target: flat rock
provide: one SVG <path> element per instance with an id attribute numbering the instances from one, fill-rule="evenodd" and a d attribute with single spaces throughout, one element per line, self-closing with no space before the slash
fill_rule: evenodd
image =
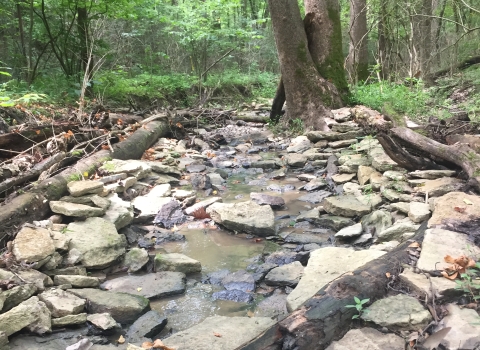
<path id="1" fill-rule="evenodd" d="M 149 261 L 149 257 L 148 253 L 145 249 L 139 248 L 132 248 L 126 253 L 121 266 L 128 268 L 127 272 L 132 273 L 137 272 L 143 268 Z"/>
<path id="2" fill-rule="evenodd" d="M 391 208 L 400 212 L 408 215 L 408 214 L 410 211 L 410 206 L 411 202 L 397 202 L 391 204 Z"/>
<path id="3" fill-rule="evenodd" d="M 432 300 L 434 296 L 436 300 L 441 300 L 447 297 L 457 296 L 463 292 L 455 288 L 456 286 L 455 282 L 443 277 L 428 277 L 422 273 L 416 273 L 406 267 L 403 272 L 399 276 L 400 280 L 409 287 L 411 291 L 415 292 L 422 301 L 427 296 L 428 300 Z"/>
<path id="4" fill-rule="evenodd" d="M 77 249 L 81 254 L 80 261 L 84 267 L 94 269 L 101 269 L 106 267 L 114 262 L 125 253 L 125 248 L 127 244 L 126 239 L 124 235 L 119 235 L 114 224 L 101 218 L 88 218 L 82 222 L 73 222 L 68 225 L 65 235 L 70 240 L 69 249 Z"/>
<path id="5" fill-rule="evenodd" d="M 338 184 L 342 184 L 350 181 L 355 178 L 356 174 L 337 174 L 332 176 L 332 180 L 336 183 Z"/>
<path id="6" fill-rule="evenodd" d="M 296 233 L 294 232 L 287 235 L 284 239 L 285 242 L 290 243 L 305 244 L 314 243 L 319 244 L 323 244 L 327 242 L 328 238 L 324 235 L 309 233 L 303 232 L 305 233 Z"/>
<path id="7" fill-rule="evenodd" d="M 124 323 L 134 322 L 139 316 L 146 312 L 149 308 L 149 300 L 143 297 L 126 293 L 119 293 L 94 289 L 87 288 L 83 289 L 72 289 L 67 291 L 83 299 L 88 300 L 87 309 L 88 313 L 109 313 L 117 322 Z"/>
<path id="8" fill-rule="evenodd" d="M 356 144 L 358 141 L 355 139 L 345 139 L 347 140 L 342 140 L 330 142 L 328 144 L 329 147 L 336 148 L 340 148 L 347 147 L 351 145 Z"/>
<path id="9" fill-rule="evenodd" d="M 339 216 L 351 217 L 362 216 L 370 213 L 371 209 L 370 207 L 363 204 L 355 197 L 350 195 L 342 196 L 329 197 L 324 200 L 323 205 L 324 210 L 328 213 Z"/>
<path id="10" fill-rule="evenodd" d="M 455 224 L 460 227 L 462 223 L 480 219 L 480 196 L 471 195 L 461 192 L 452 192 L 435 199 L 433 214 L 428 223 L 428 227 L 448 228 L 448 224 Z M 454 210 L 455 207 L 461 208 L 462 212 Z M 470 205 L 466 203 L 473 203 Z"/>
<path id="11" fill-rule="evenodd" d="M 410 232 L 414 232 L 421 226 L 410 221 L 405 221 L 403 222 L 397 222 L 390 227 L 382 231 L 377 232 L 378 242 L 383 242 L 392 240 L 403 241 L 402 236 L 406 233 Z"/>
<path id="12" fill-rule="evenodd" d="M 398 330 L 415 331 L 424 328 L 432 319 L 431 315 L 416 298 L 402 294 L 397 295 L 378 300 L 368 307 L 366 311 L 361 316 L 362 320 L 373 322 L 378 325 L 394 330 L 400 331 Z"/>
<path id="13" fill-rule="evenodd" d="M 72 181 L 67 184 L 68 192 L 74 197 L 78 197 L 87 194 L 97 194 L 102 192 L 104 184 L 100 181 L 88 180 L 82 181 Z"/>
<path id="14" fill-rule="evenodd" d="M 377 171 L 372 167 L 368 166 L 360 165 L 358 168 L 357 173 L 357 177 L 360 185 L 362 185 L 362 186 L 368 183 L 369 183 L 371 174 Z"/>
<path id="15" fill-rule="evenodd" d="M 327 186 L 327 182 L 322 178 L 317 178 L 310 180 L 308 183 L 303 186 L 303 189 L 310 192 L 313 191 L 323 188 Z"/>
<path id="16" fill-rule="evenodd" d="M 403 349 L 405 344 L 405 340 L 397 335 L 389 333 L 389 334 L 382 333 L 375 329 L 366 327 L 368 328 L 353 329 L 347 332 L 341 340 L 332 342 L 332 344 L 325 349 L 328 350 L 396 350 Z"/>
<path id="17" fill-rule="evenodd" d="M 362 225 L 362 223 L 357 223 L 357 224 L 347 227 L 344 228 L 337 232 L 335 235 L 336 238 L 345 239 L 356 237 L 361 235 L 363 230 Z"/>
<path id="18" fill-rule="evenodd" d="M 223 300 L 244 303 L 249 303 L 253 301 L 253 293 L 250 293 L 235 289 L 233 290 L 224 290 L 212 293 L 212 299 L 215 300 Z"/>
<path id="19" fill-rule="evenodd" d="M 185 282 L 186 278 L 184 273 L 167 271 L 163 271 L 161 272 L 151 273 L 141 276 L 125 276 L 112 279 L 105 282 L 100 287 L 109 291 L 126 293 L 151 299 L 159 298 L 167 296 L 181 294 L 185 292 Z"/>
<path id="20" fill-rule="evenodd" d="M 269 195 L 268 194 L 258 193 L 253 192 L 251 193 L 250 194 L 250 199 L 254 202 L 260 205 L 270 205 L 273 209 L 277 209 L 281 208 L 285 205 L 285 201 L 282 197 Z"/>
<path id="21" fill-rule="evenodd" d="M 252 293 L 255 289 L 255 282 L 253 276 L 249 273 L 244 270 L 240 270 L 235 272 L 227 274 L 222 280 L 222 285 L 228 290 L 239 290 L 245 292 Z"/>
<path id="22" fill-rule="evenodd" d="M 34 284 L 39 292 L 43 291 L 48 287 L 53 286 L 53 282 L 51 278 L 47 275 L 34 269 L 22 270 L 17 271 L 16 273 L 18 277 L 11 272 L 6 270 L 0 269 L 0 280 L 6 280 L 4 279 L 12 280 L 19 284 L 24 283 Z"/>
<path id="23" fill-rule="evenodd" d="M 278 319 L 282 318 L 288 314 L 286 306 L 286 299 L 287 295 L 283 293 L 278 292 L 274 292 L 274 294 L 266 298 L 259 302 L 254 313 L 255 317 L 269 317 L 273 319 Z"/>
<path id="24" fill-rule="evenodd" d="M 285 159 L 288 165 L 292 167 L 303 167 L 308 160 L 307 156 L 302 154 L 290 153 L 285 156 Z"/>
<path id="25" fill-rule="evenodd" d="M 409 206 L 409 209 L 408 216 L 412 221 L 416 223 L 420 223 L 429 219 L 430 217 L 430 208 L 428 204 L 424 203 L 415 202 L 411 202 Z"/>
<path id="26" fill-rule="evenodd" d="M 368 153 L 369 158 L 372 159 L 372 166 L 378 171 L 382 173 L 389 170 L 398 170 L 398 164 L 391 159 L 385 152 L 382 147 L 375 147 L 370 149 Z"/>
<path id="27" fill-rule="evenodd" d="M 214 316 L 209 317 L 199 324 L 186 330 L 175 334 L 163 340 L 163 342 L 166 346 L 176 348 L 176 350 L 189 350 L 193 349 L 202 350 L 232 350 L 236 349 L 245 343 L 257 337 L 275 324 L 275 321 L 267 317 L 255 317 L 251 318 L 245 317 L 234 317 Z M 220 338 L 214 334 L 221 334 Z"/>
<path id="28" fill-rule="evenodd" d="M 320 210 L 319 208 L 315 208 L 304 212 L 297 216 L 295 220 L 296 222 L 300 222 L 304 221 L 313 222 L 320 217 Z"/>
<path id="29" fill-rule="evenodd" d="M 401 171 L 398 171 L 388 170 L 383 173 L 383 176 L 391 180 L 396 181 L 406 181 L 405 172 Z"/>
<path id="30" fill-rule="evenodd" d="M 96 327 L 103 331 L 113 330 L 111 329 L 119 328 L 119 326 L 113 317 L 108 313 L 96 313 L 87 316 L 87 321 L 94 325 Z"/>
<path id="31" fill-rule="evenodd" d="M 301 153 L 311 148 L 312 145 L 310 141 L 306 136 L 302 135 L 291 140 L 289 147 L 285 150 L 289 153 Z"/>
<path id="32" fill-rule="evenodd" d="M 251 168 L 271 169 L 275 169 L 280 167 L 275 160 L 262 160 L 258 161 L 255 161 L 251 163 Z"/>
<path id="33" fill-rule="evenodd" d="M 25 261 L 31 263 L 40 261 L 51 255 L 55 252 L 55 246 L 48 230 L 41 228 L 37 228 L 23 227 L 17 234 L 13 243 L 13 254 L 18 261 Z"/>
<path id="34" fill-rule="evenodd" d="M 130 202 L 125 201 L 118 197 L 118 194 L 114 193 L 115 194 L 111 194 L 107 197 L 111 203 L 107 210 L 102 218 L 113 223 L 118 230 L 128 225 L 132 222 L 134 217 L 133 208 Z"/>
<path id="35" fill-rule="evenodd" d="M 189 164 L 191 165 L 186 166 L 186 171 L 190 173 L 198 173 L 202 172 L 206 170 L 206 166 L 202 164 Z"/>
<path id="36" fill-rule="evenodd" d="M 334 279 L 347 272 L 352 271 L 360 267 L 374 259 L 381 257 L 386 252 L 365 250 L 357 251 L 348 248 L 332 247 L 325 247 L 310 252 L 310 257 L 301 279 L 297 286 L 287 297 L 287 307 L 290 312 L 296 309 L 318 292 L 321 288 Z"/>
<path id="37" fill-rule="evenodd" d="M 68 284 L 76 288 L 94 288 L 100 285 L 99 279 L 96 277 L 83 276 L 69 275 L 56 275 L 54 278 L 54 285 L 63 285 Z"/>
<path id="38" fill-rule="evenodd" d="M 318 178 L 315 175 L 311 174 L 299 174 L 301 175 L 297 175 L 297 178 L 301 181 L 306 181 L 308 182 L 312 180 Z"/>
<path id="39" fill-rule="evenodd" d="M 9 336 L 25 328 L 31 332 L 39 334 L 43 334 L 51 331 L 51 316 L 50 312 L 44 303 L 34 296 L 8 311 L 0 315 L 0 330 Z"/>
<path id="40" fill-rule="evenodd" d="M 162 206 L 169 202 L 170 202 L 171 198 L 165 198 L 171 194 L 171 188 L 170 184 L 162 184 L 156 186 L 146 195 L 137 197 L 133 199 L 132 204 L 135 208 L 141 212 L 137 218 L 138 220 L 142 221 L 152 219 L 158 212 Z"/>
<path id="41" fill-rule="evenodd" d="M 57 328 L 85 324 L 87 321 L 87 314 L 85 313 L 79 313 L 81 314 L 69 315 L 57 318 L 52 318 L 51 323 L 52 321 L 52 327 L 56 327 Z"/>
<path id="42" fill-rule="evenodd" d="M 183 254 L 177 253 L 171 253 L 167 254 L 156 254 L 154 263 L 155 267 L 155 271 L 172 271 L 181 272 L 187 274 L 201 272 L 202 268 L 200 262 L 187 256 Z"/>
<path id="43" fill-rule="evenodd" d="M 299 261 L 295 261 L 295 262 L 274 268 L 266 275 L 265 280 L 265 284 L 273 286 L 286 286 L 295 287 L 298 283 L 303 273 L 304 268 Z"/>
<path id="44" fill-rule="evenodd" d="M 315 222 L 317 225 L 331 229 L 335 231 L 338 231 L 345 227 L 351 226 L 355 224 L 356 223 L 352 220 L 341 216 L 337 216 L 331 215 L 325 214 L 327 215 L 320 215 L 320 216 Z"/>
<path id="45" fill-rule="evenodd" d="M 220 197 L 210 197 L 195 204 L 185 209 L 185 214 L 188 215 L 192 215 L 194 212 L 203 208 L 206 208 L 214 203 L 218 202 L 222 202 L 222 198 Z"/>
<path id="46" fill-rule="evenodd" d="M 349 107 L 339 108 L 341 109 L 332 110 L 332 111 L 334 118 L 334 120 L 340 123 L 345 122 L 351 119 L 352 115 Z"/>
<path id="47" fill-rule="evenodd" d="M 315 204 L 321 203 L 324 199 L 332 195 L 332 193 L 328 191 L 324 191 L 322 190 L 320 191 L 312 192 L 302 196 L 298 198 L 299 201 L 303 201 Z"/>
<path id="48" fill-rule="evenodd" d="M 375 244 L 370 246 L 369 249 L 375 250 L 379 250 L 389 252 L 391 251 L 401 243 L 398 241 L 393 240 L 393 241 L 384 242 L 379 244 Z"/>
<path id="49" fill-rule="evenodd" d="M 434 179 L 446 177 L 450 177 L 454 176 L 457 172 L 450 170 L 416 170 L 416 171 L 408 173 L 408 175 L 415 178 L 426 179 Z"/>
<path id="50" fill-rule="evenodd" d="M 444 258 L 447 254 L 453 257 L 458 257 L 463 255 L 470 256 L 476 256 L 480 255 L 480 248 L 478 247 L 470 241 L 467 235 L 461 233 L 435 228 L 426 230 L 422 246 L 420 257 L 417 263 L 417 267 L 422 270 L 429 271 L 443 270 L 446 267 L 450 266 L 450 264 L 445 263 Z"/>
<path id="51" fill-rule="evenodd" d="M 130 342 L 139 342 L 146 338 L 153 338 L 163 330 L 167 323 L 167 318 L 161 315 L 155 310 L 151 310 L 143 315 L 138 319 L 130 326 L 126 335 L 126 339 Z"/>
<path id="52" fill-rule="evenodd" d="M 18 305 L 22 302 L 28 299 L 37 292 L 37 287 L 33 284 L 23 284 L 25 285 L 20 285 L 4 291 L 0 291 L 0 311 L 6 312 L 7 311 Z"/>
<path id="53" fill-rule="evenodd" d="M 154 224 L 163 226 L 165 228 L 171 228 L 175 225 L 179 225 L 185 222 L 187 218 L 183 212 L 181 203 L 177 200 L 173 198 L 168 198 L 168 201 L 166 201 L 161 205 L 159 205 L 158 212 L 155 217 L 153 221 Z"/>
<path id="54" fill-rule="evenodd" d="M 446 307 L 448 315 L 444 317 L 434 331 L 437 331 L 446 327 L 451 327 L 450 331 L 446 334 L 441 343 L 447 350 L 466 349 L 477 349 L 480 342 L 480 326 L 478 320 L 478 313 L 474 310 L 466 308 L 461 308 L 454 304 L 448 304 Z"/>
<path id="55" fill-rule="evenodd" d="M 451 192 L 459 192 L 463 191 L 466 187 L 466 185 L 464 181 L 455 178 L 447 177 L 433 180 L 426 180 L 423 186 L 417 187 L 416 190 L 420 193 L 425 194 L 428 192 L 429 197 L 438 197 L 442 196 Z"/>
<path id="56" fill-rule="evenodd" d="M 51 313 L 52 317 L 56 318 L 83 313 L 85 305 L 85 300 L 78 297 L 72 294 L 60 289 L 51 289 L 38 295 L 39 300 L 45 303 L 45 304 Z"/>
<path id="57" fill-rule="evenodd" d="M 58 201 L 50 201 L 49 204 L 52 212 L 65 215 L 65 216 L 76 217 L 94 217 L 103 216 L 106 212 L 103 208 L 93 207 L 87 205 Z"/>
<path id="58" fill-rule="evenodd" d="M 273 211 L 270 206 L 262 206 L 250 201 L 243 202 L 227 204 L 221 203 L 215 203 L 207 208 L 207 212 L 215 222 L 222 225 L 228 229 L 238 232 L 245 232 L 265 237 L 275 234 L 274 217 Z"/>

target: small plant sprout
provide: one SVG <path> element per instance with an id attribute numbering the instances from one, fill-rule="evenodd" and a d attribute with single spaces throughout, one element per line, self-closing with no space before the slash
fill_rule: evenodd
<path id="1" fill-rule="evenodd" d="M 355 304 L 346 305 L 345 307 L 348 308 L 356 308 L 359 314 L 352 316 L 352 319 L 356 319 L 360 317 L 364 311 L 364 304 L 368 303 L 370 300 L 369 298 L 361 300 L 357 297 L 354 297 Z"/>

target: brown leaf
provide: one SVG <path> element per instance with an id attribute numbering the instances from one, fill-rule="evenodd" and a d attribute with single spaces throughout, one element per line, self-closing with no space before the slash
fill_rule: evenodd
<path id="1" fill-rule="evenodd" d="M 222 335 L 216 332 L 213 332 L 214 336 L 217 337 L 222 337 Z"/>
<path id="2" fill-rule="evenodd" d="M 250 310 L 248 310 L 247 315 L 247 316 L 251 318 L 252 317 L 254 316 L 254 312 Z"/>
<path id="3" fill-rule="evenodd" d="M 119 344 L 124 344 L 126 340 L 125 339 L 121 334 L 117 341 Z"/>
<path id="4" fill-rule="evenodd" d="M 142 343 L 141 347 L 145 349 L 151 349 L 153 347 L 153 343 L 151 342 L 146 342 Z"/>
<path id="5" fill-rule="evenodd" d="M 392 275 L 388 272 L 385 273 L 387 274 L 385 274 L 387 278 L 390 278 L 391 276 Z"/>
<path id="6" fill-rule="evenodd" d="M 466 207 L 462 207 L 456 206 L 455 205 L 454 210 L 458 212 L 463 213 L 466 211 Z"/>
<path id="7" fill-rule="evenodd" d="M 471 303 L 464 305 L 464 309 L 465 308 L 476 310 L 478 306 L 478 304 L 476 303 Z"/>
<path id="8" fill-rule="evenodd" d="M 447 327 L 438 331 L 430 336 L 424 341 L 422 345 L 426 348 L 430 350 L 434 348 L 437 348 L 448 332 L 450 331 L 451 327 Z"/>
<path id="9" fill-rule="evenodd" d="M 452 263 L 453 264 L 455 260 L 454 258 L 449 255 L 447 255 L 444 257 L 444 261 L 448 263 Z"/>
<path id="10" fill-rule="evenodd" d="M 418 242 L 414 242 L 412 243 L 407 247 L 410 248 L 416 248 L 420 247 L 420 244 Z"/>
<path id="11" fill-rule="evenodd" d="M 456 272 L 451 275 L 450 276 L 447 272 L 443 271 L 440 273 L 446 278 L 451 280 L 455 280 L 458 275 L 458 272 Z"/>

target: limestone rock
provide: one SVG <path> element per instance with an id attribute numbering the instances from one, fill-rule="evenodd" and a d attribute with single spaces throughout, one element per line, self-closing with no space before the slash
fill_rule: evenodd
<path id="1" fill-rule="evenodd" d="M 277 209 L 282 208 L 285 204 L 285 203 L 284 199 L 278 196 L 267 195 L 267 194 L 251 192 L 250 195 L 251 200 L 256 203 L 260 205 L 270 205 L 273 209 Z"/>
<path id="2" fill-rule="evenodd" d="M 12 288 L 5 291 L 0 291 L 0 298 L 3 302 L 3 308 L 0 304 L 0 311 L 6 312 L 7 311 L 18 305 L 22 302 L 28 299 L 37 292 L 37 287 L 33 284 L 23 284 L 25 285 L 20 285 Z"/>
<path id="3" fill-rule="evenodd" d="M 466 308 L 460 308 L 459 306 L 452 304 L 448 304 L 446 308 L 449 314 L 443 318 L 435 330 L 436 331 L 446 327 L 451 327 L 450 331 L 446 334 L 441 343 L 447 350 L 466 349 L 476 349 L 480 341 L 480 326 L 478 323 L 478 313 L 474 310 Z"/>
<path id="4" fill-rule="evenodd" d="M 37 297 L 31 297 L 31 298 L 8 311 L 7 313 L 0 314 L 0 329 L 8 336 L 9 336 L 25 328 L 34 333 L 40 334 L 40 335 L 51 331 L 51 317 L 50 312 L 44 303 L 40 301 Z"/>
<path id="5" fill-rule="evenodd" d="M 358 180 L 360 184 L 362 186 L 366 184 L 370 181 L 370 177 L 372 173 L 376 172 L 377 171 L 373 168 L 369 166 L 360 165 L 358 168 L 357 175 Z"/>
<path id="6" fill-rule="evenodd" d="M 77 217 L 96 217 L 105 215 L 105 210 L 101 208 L 93 207 L 87 205 L 58 201 L 50 201 L 49 203 L 51 210 L 55 213 L 62 214 L 66 216 Z"/>
<path id="7" fill-rule="evenodd" d="M 101 269 L 110 265 L 125 253 L 126 240 L 125 236 L 118 234 L 115 227 L 112 223 L 101 218 L 89 218 L 82 222 L 71 222 L 68 226 L 66 237 L 70 239 L 70 250 L 77 249 L 81 254 L 81 262 L 83 266 L 93 269 Z"/>
<path id="8" fill-rule="evenodd" d="M 389 334 L 382 333 L 375 329 L 366 327 L 368 328 L 355 329 L 349 330 L 341 340 L 332 342 L 332 344 L 325 349 L 328 350 L 396 350 L 403 349 L 405 344 L 404 339 L 394 334 L 389 333 Z"/>
<path id="9" fill-rule="evenodd" d="M 299 261 L 295 261 L 295 262 L 274 268 L 266 275 L 265 280 L 265 284 L 273 286 L 286 286 L 295 287 L 298 283 L 303 273 L 304 268 Z"/>
<path id="10" fill-rule="evenodd" d="M 480 255 L 480 248 L 475 245 L 469 240 L 467 235 L 451 231 L 435 228 L 426 230 L 422 246 L 420 257 L 417 263 L 417 267 L 422 270 L 429 271 L 442 270 L 450 265 L 450 264 L 445 263 L 444 258 L 447 254 L 453 257 L 458 257 L 462 255 L 471 256 L 476 256 Z"/>
<path id="11" fill-rule="evenodd" d="M 23 227 L 17 235 L 13 243 L 13 254 L 18 261 L 25 261 L 31 263 L 41 261 L 55 252 L 55 247 L 48 230 L 41 228 L 37 228 Z"/>
<path id="12" fill-rule="evenodd" d="M 222 285 L 228 290 L 239 290 L 245 292 L 252 293 L 255 289 L 255 282 L 253 276 L 244 270 L 240 270 L 229 274 L 222 279 Z"/>
<path id="13" fill-rule="evenodd" d="M 106 197 L 110 200 L 111 204 L 107 210 L 102 218 L 114 224 L 117 230 L 118 230 L 128 225 L 132 222 L 134 217 L 132 204 L 118 197 L 118 194 L 114 193 Z"/>
<path id="14" fill-rule="evenodd" d="M 326 198 L 332 195 L 332 193 L 328 191 L 324 191 L 322 190 L 320 191 L 312 192 L 302 196 L 298 198 L 299 201 L 303 201 L 308 202 L 314 204 L 320 203 Z"/>
<path id="15" fill-rule="evenodd" d="M 348 195 L 342 196 L 329 197 L 324 200 L 323 205 L 324 210 L 328 213 L 335 215 L 349 217 L 362 216 L 370 213 L 371 209 L 367 206 L 363 204 L 354 197 L 355 196 Z"/>
<path id="16" fill-rule="evenodd" d="M 336 238 L 345 239 L 347 239 L 361 235 L 363 230 L 362 225 L 362 223 L 357 223 L 357 224 L 350 226 L 344 228 L 337 232 L 335 235 Z"/>
<path id="17" fill-rule="evenodd" d="M 336 183 L 338 184 L 342 184 L 350 181 L 355 178 L 356 175 L 354 174 L 337 174 L 332 176 L 332 180 Z"/>
<path id="18" fill-rule="evenodd" d="M 101 285 L 101 288 L 114 292 L 129 293 L 132 295 L 140 296 L 150 299 L 159 298 L 172 295 L 181 294 L 185 292 L 185 282 L 186 278 L 184 273 L 167 271 L 161 271 L 163 272 L 151 273 L 141 276 L 124 276 L 108 280 Z"/>
<path id="19" fill-rule="evenodd" d="M 429 205 L 425 203 L 412 202 L 411 201 L 409 210 L 408 215 L 411 220 L 416 223 L 420 223 L 424 221 L 429 219 L 430 215 L 430 210 Z"/>
<path id="20" fill-rule="evenodd" d="M 166 228 L 171 228 L 175 225 L 184 223 L 186 220 L 186 216 L 185 216 L 181 207 L 181 203 L 177 200 L 173 198 L 168 198 L 168 201 L 166 201 L 161 205 L 157 208 L 159 209 L 153 221 L 154 224 L 159 224 Z"/>
<path id="21" fill-rule="evenodd" d="M 96 289 L 84 288 L 86 289 L 72 289 L 67 291 L 81 298 L 89 301 L 87 308 L 88 313 L 109 313 L 118 323 L 127 323 L 132 322 L 149 309 L 149 300 L 140 296 L 126 293 L 118 293 Z"/>
<path id="22" fill-rule="evenodd" d="M 211 215 L 212 219 L 217 223 L 222 225 L 231 230 L 240 232 L 244 232 L 254 234 L 261 236 L 269 236 L 275 234 L 274 215 L 270 206 L 261 206 L 251 201 L 246 202 L 232 203 L 231 204 L 215 203 L 207 208 L 207 213 Z"/>
<path id="23" fill-rule="evenodd" d="M 200 262 L 189 257 L 183 254 L 177 253 L 170 253 L 168 254 L 157 254 L 155 257 L 155 271 L 172 271 L 181 272 L 187 274 L 201 272 L 202 268 Z"/>
<path id="24" fill-rule="evenodd" d="M 298 285 L 287 297 L 287 306 L 289 311 L 293 311 L 319 291 L 324 286 L 328 283 L 346 272 L 355 270 L 374 259 L 381 257 L 386 252 L 365 250 L 357 251 L 352 249 L 336 247 L 326 247 L 315 250 L 310 253 L 310 258 Z"/>
<path id="25" fill-rule="evenodd" d="M 234 317 L 215 316 L 209 317 L 199 324 L 184 331 L 176 333 L 162 341 L 166 346 L 175 348 L 178 350 L 202 349 L 215 350 L 232 350 L 236 349 L 248 341 L 258 336 L 275 324 L 275 321 L 267 317 L 255 317 L 251 318 L 245 317 Z M 221 337 L 214 336 L 213 332 L 221 334 Z"/>
<path id="26" fill-rule="evenodd" d="M 421 226 L 414 223 L 409 220 L 408 221 L 398 222 L 386 229 L 377 233 L 379 242 L 382 242 L 391 240 L 395 240 L 402 241 L 402 235 L 408 232 L 414 232 Z"/>
<path id="27" fill-rule="evenodd" d="M 329 147 L 336 148 L 341 148 L 350 146 L 357 143 L 358 142 L 357 139 L 345 139 L 347 140 L 342 140 L 330 142 L 328 144 Z"/>
<path id="28" fill-rule="evenodd" d="M 327 182 L 324 179 L 320 178 L 317 178 L 313 179 L 303 186 L 303 189 L 310 192 L 310 191 L 314 191 L 320 189 L 320 188 L 324 188 L 327 186 Z"/>
<path id="29" fill-rule="evenodd" d="M 131 273 L 137 272 L 143 268 L 149 261 L 149 257 L 148 253 L 145 249 L 139 248 L 133 248 L 127 252 L 122 263 L 122 266 L 128 268 L 128 272 Z"/>
<path id="30" fill-rule="evenodd" d="M 112 316 L 108 313 L 96 313 L 87 316 L 87 321 L 103 331 L 106 331 L 111 330 L 116 328 L 120 328 L 120 327 Z"/>
<path id="31" fill-rule="evenodd" d="M 373 322 L 381 326 L 394 330 L 405 330 L 414 331 L 423 328 L 431 321 L 432 317 L 429 313 L 416 298 L 402 294 L 397 295 L 378 300 L 368 307 L 366 311 L 361 316 L 362 320 Z"/>
<path id="32" fill-rule="evenodd" d="M 452 192 L 435 199 L 433 214 L 428 223 L 428 227 L 448 228 L 446 223 L 455 223 L 459 224 L 473 220 L 480 219 L 480 196 L 471 195 L 461 192 Z M 456 211 L 455 206 L 465 210 L 462 212 Z M 470 205 L 466 204 L 468 203 L 473 203 Z"/>
<path id="33" fill-rule="evenodd" d="M 96 277 L 81 276 L 71 275 L 56 275 L 54 278 L 55 285 L 61 285 L 68 284 L 73 286 L 71 287 L 82 288 L 94 288 L 100 285 L 99 279 Z"/>
<path id="34" fill-rule="evenodd" d="M 423 300 L 426 295 L 430 301 L 434 296 L 436 301 L 449 297 L 461 294 L 462 292 L 455 288 L 456 284 L 455 282 L 443 277 L 428 277 L 422 273 L 418 274 L 407 268 L 399 275 L 400 280 L 414 292 L 416 293 L 419 298 Z"/>
<path id="35" fill-rule="evenodd" d="M 86 301 L 72 294 L 67 292 L 60 289 L 51 289 L 38 295 L 39 300 L 45 303 L 51 313 L 52 317 L 57 318 L 81 313 L 84 309 Z"/>
<path id="36" fill-rule="evenodd" d="M 161 315 L 155 310 L 151 310 L 144 314 L 131 325 L 128 330 L 126 337 L 130 342 L 139 342 L 145 338 L 153 338 L 163 330 L 167 323 L 167 318 Z"/>
<path id="37" fill-rule="evenodd" d="M 287 164 L 292 167 L 303 167 L 307 161 L 308 159 L 306 155 L 293 153 L 290 153 L 285 156 L 285 157 Z"/>
<path id="38" fill-rule="evenodd" d="M 191 206 L 184 210 L 186 215 L 191 215 L 196 211 L 202 208 L 206 208 L 214 203 L 218 202 L 222 202 L 222 198 L 220 197 L 210 197 Z"/>
<path id="39" fill-rule="evenodd" d="M 382 173 L 389 170 L 398 170 L 398 164 L 391 159 L 385 152 L 382 147 L 375 147 L 369 150 L 368 155 L 372 160 L 372 166 L 378 171 Z"/>
<path id="40" fill-rule="evenodd" d="M 286 150 L 289 153 L 302 153 L 307 150 L 311 147 L 311 142 L 306 136 L 302 135 L 292 139 L 289 146 Z"/>
<path id="41" fill-rule="evenodd" d="M 73 315 L 69 315 L 62 317 L 56 318 L 52 318 L 52 327 L 57 327 L 57 328 L 75 325 L 81 325 L 86 323 L 87 319 L 87 314 L 85 313 L 81 313 L 79 314 Z"/>
<path id="42" fill-rule="evenodd" d="M 459 192 L 463 191 L 466 187 L 466 185 L 464 181 L 455 178 L 447 177 L 433 180 L 426 180 L 423 186 L 416 188 L 419 193 L 426 194 L 428 191 L 429 197 L 438 197 L 442 196 L 451 192 Z"/>
<path id="43" fill-rule="evenodd" d="M 156 215 L 162 206 L 169 202 L 172 198 L 167 198 L 171 193 L 171 188 L 170 184 L 162 184 L 156 186 L 146 195 L 137 197 L 133 199 L 132 204 L 135 208 L 141 212 L 137 218 L 138 220 L 143 221 L 151 219 Z"/>
<path id="44" fill-rule="evenodd" d="M 74 197 L 78 197 L 87 194 L 97 194 L 102 192 L 104 184 L 100 181 L 88 180 L 82 181 L 72 181 L 67 184 L 68 192 Z"/>
<path id="45" fill-rule="evenodd" d="M 340 216 L 328 215 L 322 215 L 314 221 L 317 225 L 331 229 L 335 231 L 338 231 L 345 227 L 351 226 L 355 224 L 355 222 L 351 219 Z"/>
<path id="46" fill-rule="evenodd" d="M 417 170 L 413 172 L 410 172 L 408 175 L 412 177 L 423 179 L 435 179 L 445 177 L 450 177 L 454 176 L 457 172 L 450 170 Z"/>

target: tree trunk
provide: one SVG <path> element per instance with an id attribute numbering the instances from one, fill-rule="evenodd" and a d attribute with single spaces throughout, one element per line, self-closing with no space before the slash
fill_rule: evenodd
<path id="1" fill-rule="evenodd" d="M 420 52 L 420 67 L 422 72 L 422 76 L 425 80 L 430 76 L 431 60 L 431 54 L 433 49 L 432 34 L 432 0 L 422 0 L 422 5 L 421 12 L 422 16 L 420 25 L 421 41 L 419 48 Z"/>
<path id="2" fill-rule="evenodd" d="M 388 79 L 389 73 L 389 65 L 387 57 L 387 52 L 389 51 L 388 44 L 387 21 L 387 0 L 381 0 L 378 27 L 378 61 L 380 72 L 380 76 L 382 80 Z"/>
<path id="3" fill-rule="evenodd" d="M 369 75 L 368 66 L 367 29 L 367 9 L 366 0 L 350 0 L 350 21 L 349 34 L 350 38 L 349 51 L 349 55 L 347 61 L 347 69 L 349 73 L 351 81 L 355 83 L 359 81 L 365 81 Z"/>
<path id="4" fill-rule="evenodd" d="M 309 50 L 317 70 L 321 76 L 335 85 L 344 101 L 348 93 L 348 86 L 343 65 L 344 61 L 342 42 L 342 35 L 340 17 L 340 6 L 338 0 L 304 0 L 306 16 L 305 19 L 305 27 L 307 34 Z M 332 105 L 331 108 L 338 108 L 343 107 L 340 105 Z"/>
<path id="5" fill-rule="evenodd" d="M 287 116 L 289 120 L 301 119 L 306 127 L 312 127 L 318 130 L 328 130 L 324 117 L 332 117 L 331 111 L 325 106 L 333 106 L 341 104 L 341 98 L 336 87 L 318 74 L 308 47 L 308 43 L 297 0 L 268 0 L 283 80 L 287 104 Z"/>

